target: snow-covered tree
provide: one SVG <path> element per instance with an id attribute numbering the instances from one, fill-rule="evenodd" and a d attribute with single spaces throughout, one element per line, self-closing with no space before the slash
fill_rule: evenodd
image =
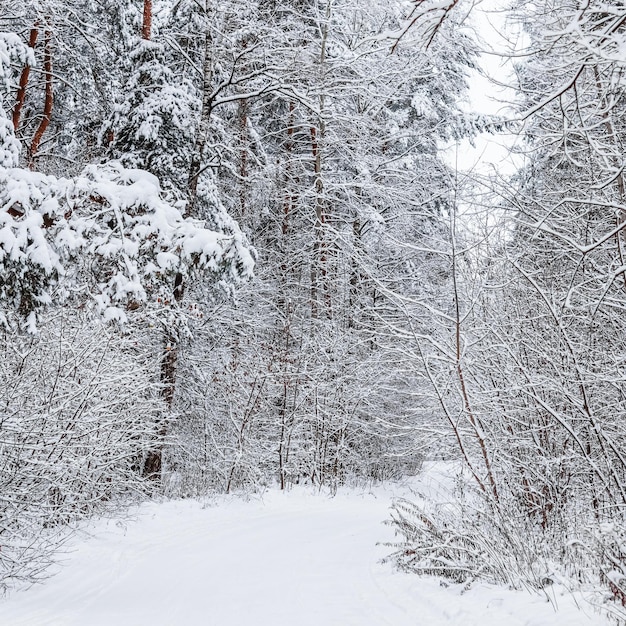
<path id="1" fill-rule="evenodd" d="M 213 215 L 211 220 L 186 217 L 184 200 L 172 190 L 171 178 L 165 177 L 165 190 L 157 177 L 144 169 L 126 167 L 119 159 L 96 163 L 83 162 L 78 173 L 64 177 L 19 167 L 20 143 L 7 113 L 23 66 L 36 63 L 33 55 L 14 33 L 0 35 L 0 260 L 0 315 L 7 351 L 2 375 L 6 379 L 2 428 L 2 487 L 2 585 L 18 580 L 31 581 L 58 543 L 51 529 L 102 509 L 93 503 L 110 502 L 114 507 L 124 495 L 143 491 L 143 478 L 152 456 L 163 447 L 163 415 L 170 409 L 159 399 L 161 360 L 155 347 L 164 329 L 181 326 L 176 290 L 180 280 L 206 282 L 208 290 L 221 286 L 229 295 L 234 285 L 252 274 L 253 257 L 244 237 L 228 215 Z M 147 152 L 127 164 L 149 166 Z M 175 124 L 170 117 L 155 132 L 170 132 Z M 151 146 L 157 160 L 167 148 L 157 142 Z M 69 113 L 65 110 L 55 115 L 57 122 Z M 188 169 L 183 163 L 181 180 L 186 180 Z M 46 66 L 51 58 L 51 47 L 45 52 Z M 51 72 L 45 68 L 47 93 Z"/>

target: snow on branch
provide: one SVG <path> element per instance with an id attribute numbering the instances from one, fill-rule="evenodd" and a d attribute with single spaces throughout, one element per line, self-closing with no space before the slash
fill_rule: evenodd
<path id="1" fill-rule="evenodd" d="M 126 168 L 114 161 L 101 165 L 90 165 L 75 179 L 61 179 L 17 168 L 0 168 L 0 261 L 4 269 L 0 284 L 0 301 L 5 308 L 17 310 L 21 317 L 27 318 L 43 306 L 63 298 L 64 293 L 88 290 L 105 319 L 126 320 L 125 308 L 135 308 L 157 295 L 167 298 L 174 287 L 175 274 L 187 275 L 194 272 L 211 276 L 214 282 L 230 285 L 251 276 L 253 267 L 253 258 L 240 231 L 219 232 L 205 228 L 201 221 L 183 218 L 181 208 L 162 199 L 158 179 L 146 171 Z M 80 262 L 89 264 L 89 273 L 80 273 Z M 65 277 L 62 289 L 58 289 L 61 277 Z"/>
<path id="2" fill-rule="evenodd" d="M 430 47 L 437 33 L 450 13 L 459 2 L 459 0 L 414 0 L 414 5 L 412 10 L 402 25 L 399 31 L 390 35 L 395 41 L 392 47 L 392 52 L 394 52 L 402 39 L 412 28 L 418 24 L 422 27 L 421 35 L 425 42 L 425 48 Z"/>

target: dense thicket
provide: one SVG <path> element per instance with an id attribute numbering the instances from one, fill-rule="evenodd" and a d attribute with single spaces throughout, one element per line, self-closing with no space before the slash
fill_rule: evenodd
<path id="1" fill-rule="evenodd" d="M 176 480 L 193 481 L 192 469 L 202 476 L 200 484 L 229 488 L 277 479 L 282 486 L 298 481 L 335 487 L 349 477 L 382 478 L 397 475 L 419 463 L 422 445 L 414 417 L 425 405 L 410 400 L 416 378 L 411 366 L 397 367 L 388 325 L 394 322 L 387 295 L 392 290 L 425 296 L 448 267 L 427 251 L 448 230 L 445 215 L 451 208 L 450 173 L 438 154 L 438 141 L 463 132 L 472 122 L 458 111 L 455 103 L 465 88 L 462 68 L 472 64 L 471 45 L 453 45 L 445 39 L 420 55 L 403 46 L 390 56 L 388 43 L 381 45 L 381 33 L 397 27 L 398 13 L 374 4 L 356 9 L 345 3 L 262 12 L 264 26 L 272 23 L 275 40 L 274 63 L 288 71 L 282 79 L 289 82 L 264 99 L 241 98 L 236 105 L 219 111 L 222 126 L 236 129 L 230 151 L 220 147 L 223 166 L 216 175 L 217 189 L 259 253 L 255 280 L 239 291 L 237 309 L 219 304 L 186 347 L 186 370 L 181 379 L 177 440 L 185 443 L 171 452 Z M 404 247 L 405 240 L 423 243 L 424 249 Z"/>
<path id="2" fill-rule="evenodd" d="M 625 599 L 623 535 L 626 456 L 623 421 L 624 401 L 624 183 L 623 178 L 624 104 L 623 51 L 626 14 L 620 2 L 557 2 L 514 3 L 510 15 L 525 32 L 527 49 L 515 53 L 526 60 L 515 64 L 516 113 L 524 165 L 510 181 L 500 177 L 484 182 L 495 194 L 487 230 L 474 241 L 476 247 L 459 255 L 466 260 L 457 266 L 456 295 L 460 316 L 448 322 L 449 354 L 455 354 L 456 404 L 445 379 L 433 381 L 456 436 L 458 446 L 477 493 L 459 494 L 458 508 L 437 511 L 407 503 L 398 504 L 395 521 L 406 539 L 397 555 L 403 566 L 466 580 L 476 576 L 539 588 L 562 581 L 599 590 L 598 599 L 622 618 Z M 446 354 L 443 332 L 436 348 L 442 358 Z"/>

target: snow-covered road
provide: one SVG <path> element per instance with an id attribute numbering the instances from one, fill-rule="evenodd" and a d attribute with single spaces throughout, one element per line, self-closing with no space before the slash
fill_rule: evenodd
<path id="1" fill-rule="evenodd" d="M 60 573 L 44 585 L 14 595 L 0 602 L 0 626 L 297 626 L 604 626 L 608 623 L 597 616 L 580 612 L 568 596 L 557 598 L 558 613 L 545 598 L 494 588 L 478 587 L 463 595 L 457 587 L 442 588 L 437 581 L 400 573 L 378 561 L 390 550 L 375 543 L 392 539 L 392 530 L 381 523 L 388 515 L 391 492 L 378 489 L 377 494 L 349 492 L 332 498 L 301 492 L 271 492 L 250 501 L 227 497 L 210 506 L 191 501 L 144 505 L 135 520 L 124 525 L 100 522 L 92 531 L 94 536 L 77 539 Z"/>

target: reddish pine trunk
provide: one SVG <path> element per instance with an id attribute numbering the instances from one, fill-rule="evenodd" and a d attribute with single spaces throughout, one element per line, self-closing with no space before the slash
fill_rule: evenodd
<path id="1" fill-rule="evenodd" d="M 44 63 L 45 85 L 45 98 L 43 116 L 39 125 L 33 137 L 31 144 L 29 168 L 34 170 L 34 162 L 44 133 L 49 125 L 53 106 L 52 46 L 51 40 L 52 38 L 51 31 L 46 30 L 44 36 Z"/>
<path id="2" fill-rule="evenodd" d="M 152 10 L 152 0 L 144 0 L 143 17 L 142 28 L 141 35 L 144 40 L 151 40 Z"/>
<path id="3" fill-rule="evenodd" d="M 26 65 L 23 69 L 20 78 L 19 86 L 16 97 L 16 102 L 13 111 L 12 119 L 14 130 L 18 131 L 21 113 L 25 100 L 26 92 L 30 71 L 30 66 Z M 29 42 L 28 44 L 31 49 L 35 47 L 39 31 L 39 23 L 36 21 L 30 32 Z"/>

